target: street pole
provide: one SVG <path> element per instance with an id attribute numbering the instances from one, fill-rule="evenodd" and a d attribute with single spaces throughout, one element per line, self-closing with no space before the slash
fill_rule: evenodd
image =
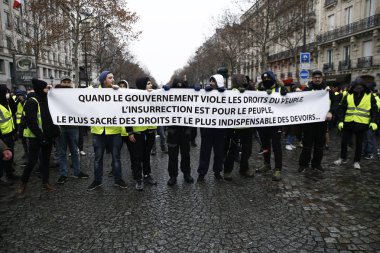
<path id="1" fill-rule="evenodd" d="M 85 51 L 85 68 L 86 86 L 87 87 L 89 86 L 88 81 L 88 76 L 87 63 L 88 65 L 87 60 L 87 35 L 84 42 L 85 49 L 84 47 Z"/>

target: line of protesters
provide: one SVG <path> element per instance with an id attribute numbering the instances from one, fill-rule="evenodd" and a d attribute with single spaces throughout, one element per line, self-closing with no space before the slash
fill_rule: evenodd
<path id="1" fill-rule="evenodd" d="M 42 188 L 47 191 L 54 191 L 55 187 L 49 183 L 49 164 L 52 147 L 56 140 L 59 156 L 59 176 L 57 184 L 64 184 L 68 178 L 68 170 L 66 149 L 70 150 L 74 178 L 85 179 L 91 177 L 80 170 L 80 158 L 78 146 L 79 126 L 54 126 L 48 107 L 47 94 L 51 87 L 42 80 L 32 79 L 34 92 L 27 94 L 17 90 L 15 99 L 11 98 L 5 86 L 0 85 L 0 137 L 7 147 L 1 150 L 8 150 L 0 161 L 0 178 L 5 170 L 7 179 L 14 181 L 18 179 L 12 166 L 13 158 L 8 153 L 14 149 L 15 132 L 20 132 L 27 163 L 22 175 L 18 193 L 24 193 L 32 171 L 38 161 L 42 179 Z M 357 78 L 345 93 L 335 92 L 325 85 L 321 71 L 317 70 L 312 73 L 312 80 L 303 91 L 325 90 L 329 92 L 330 106 L 325 121 L 299 125 L 302 130 L 302 150 L 300 155 L 298 172 L 303 172 L 310 166 L 317 171 L 325 172 L 321 164 L 326 143 L 326 136 L 329 122 L 334 120 L 342 134 L 340 158 L 333 164 L 338 165 L 347 163 L 347 147 L 354 134 L 356 139 L 353 167 L 359 170 L 364 136 L 366 146 L 371 146 L 372 158 L 376 151 L 376 137 L 374 133 L 377 129 L 380 103 L 380 99 L 362 78 Z M 212 150 L 214 155 L 213 172 L 216 180 L 233 180 L 231 175 L 237 155 L 241 152 L 239 173 L 246 177 L 254 177 L 256 172 L 265 173 L 272 170 L 272 180 L 280 181 L 282 177 L 282 126 L 271 126 L 269 127 L 226 129 L 210 128 L 200 128 L 201 140 L 197 182 L 204 182 L 209 168 Z M 142 192 L 144 185 L 157 185 L 156 180 L 152 177 L 150 158 L 156 137 L 157 126 L 111 127 L 92 126 L 91 131 L 95 156 L 94 161 L 94 180 L 88 187 L 88 191 L 101 187 L 103 180 L 103 158 L 106 150 L 112 155 L 111 172 L 116 186 L 126 189 L 127 185 L 122 178 L 121 161 L 121 148 L 125 142 L 130 155 L 133 177 L 136 182 L 135 189 Z M 168 185 L 173 187 L 177 182 L 178 172 L 180 167 L 185 182 L 190 183 L 194 182 L 191 172 L 190 144 L 194 145 L 194 128 L 183 126 L 167 126 L 167 150 L 169 157 L 168 168 L 169 176 Z M 270 94 L 277 92 L 285 97 L 288 91 L 276 78 L 273 72 L 268 71 L 262 74 L 262 81 L 255 89 Z M 248 163 L 252 152 L 252 141 L 257 131 L 264 162 L 261 167 L 255 168 Z M 116 85 L 113 74 L 109 71 L 104 71 L 99 75 L 100 88 L 128 88 L 128 82 L 123 80 Z M 232 90 L 241 93 L 254 89 L 244 75 L 237 74 L 232 77 Z M 221 92 L 225 92 L 223 75 L 217 74 L 211 77 L 208 84 L 204 87 L 205 91 L 217 90 Z M 190 88 L 186 80 L 176 76 L 170 85 L 164 85 L 163 89 L 167 91 L 171 89 Z M 136 88 L 151 92 L 154 88 L 149 77 L 141 77 L 136 80 Z M 63 77 L 60 84 L 55 88 L 69 88 L 73 86 L 70 77 Z M 272 150 L 274 155 L 274 166 L 270 165 Z M 198 91 L 202 88 L 198 85 L 194 85 L 193 89 Z M 182 158 L 179 164 L 179 154 Z M 166 146 L 162 150 L 166 152 Z"/>

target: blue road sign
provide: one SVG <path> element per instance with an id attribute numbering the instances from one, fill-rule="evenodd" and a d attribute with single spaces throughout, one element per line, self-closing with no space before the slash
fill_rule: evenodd
<path id="1" fill-rule="evenodd" d="M 310 57 L 310 53 L 308 52 L 301 52 L 300 55 L 300 62 L 303 63 L 309 63 L 309 65 L 311 60 Z"/>
<path id="2" fill-rule="evenodd" d="M 309 77 L 309 71 L 307 70 L 301 70 L 299 75 L 301 79 L 308 79 Z"/>

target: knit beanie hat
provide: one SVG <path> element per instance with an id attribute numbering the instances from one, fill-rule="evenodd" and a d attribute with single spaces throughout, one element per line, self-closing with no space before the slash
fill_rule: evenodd
<path id="1" fill-rule="evenodd" d="M 103 83 L 105 80 L 107 76 L 110 72 L 111 71 L 106 70 L 104 71 L 100 74 L 99 79 L 100 84 L 104 84 Z"/>
<path id="2" fill-rule="evenodd" d="M 44 88 L 48 85 L 45 81 L 34 78 L 33 77 L 32 82 L 33 88 L 36 93 L 42 93 Z"/>

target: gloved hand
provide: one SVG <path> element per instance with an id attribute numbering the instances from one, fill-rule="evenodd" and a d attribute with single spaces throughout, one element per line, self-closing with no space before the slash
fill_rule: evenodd
<path id="1" fill-rule="evenodd" d="M 206 85 L 205 88 L 206 93 L 207 92 L 212 91 L 212 89 L 213 89 L 211 85 Z"/>
<path id="2" fill-rule="evenodd" d="M 201 87 L 200 85 L 196 84 L 194 86 L 194 90 L 196 91 L 200 91 Z"/>
<path id="3" fill-rule="evenodd" d="M 379 128 L 378 127 L 376 123 L 370 123 L 369 126 L 370 129 L 374 131 L 375 131 Z"/>
<path id="4" fill-rule="evenodd" d="M 271 95 L 272 91 L 273 90 L 269 89 L 265 91 L 268 93 L 266 94 Z"/>
<path id="5" fill-rule="evenodd" d="M 287 95 L 288 92 L 286 88 L 281 88 L 280 91 L 281 96 L 283 96 Z"/>
<path id="6" fill-rule="evenodd" d="M 341 131 L 343 129 L 344 125 L 344 123 L 343 122 L 339 122 L 338 125 L 338 130 Z"/>
<path id="7" fill-rule="evenodd" d="M 161 87 L 166 91 L 169 91 L 170 89 L 170 85 L 166 84 Z"/>
<path id="8" fill-rule="evenodd" d="M 238 89 L 240 93 L 244 93 L 245 92 L 245 88 L 243 87 L 242 87 L 238 88 Z"/>
<path id="9" fill-rule="evenodd" d="M 225 91 L 225 87 L 219 87 L 216 89 L 220 92 L 224 92 Z"/>
<path id="10" fill-rule="evenodd" d="M 112 85 L 112 89 L 117 90 L 120 88 L 118 85 Z"/>

